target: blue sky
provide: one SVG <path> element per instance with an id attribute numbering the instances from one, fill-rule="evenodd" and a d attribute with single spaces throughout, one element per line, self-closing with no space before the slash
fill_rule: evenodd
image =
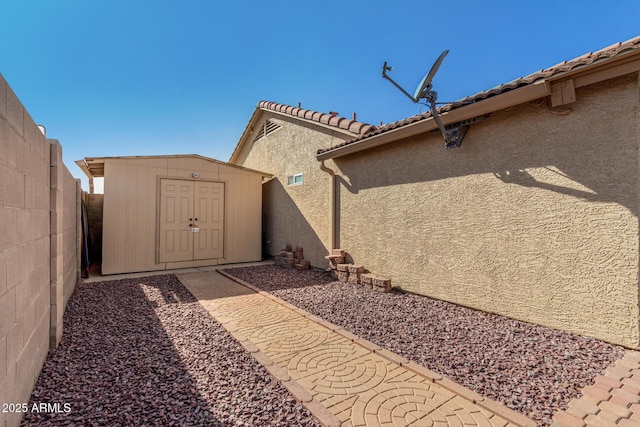
<path id="1" fill-rule="evenodd" d="M 268 100 L 323 112 L 336 111 L 348 118 L 356 111 L 358 120 L 373 124 L 389 123 L 424 111 L 380 77 L 384 60 L 395 66 L 391 76 L 411 93 L 443 49 L 450 50 L 433 83 L 441 101 L 453 101 L 564 61 L 640 35 L 640 3 L 636 0 L 605 3 L 600 1 L 462 1 L 458 0 L 408 1 L 320 1 L 106 0 L 2 0 L 0 7 L 0 71 L 37 123 L 47 126 L 47 136 L 61 141 L 65 162 L 75 177 L 85 177 L 72 161 L 86 157 L 194 153 L 227 161 L 259 100 Z"/>

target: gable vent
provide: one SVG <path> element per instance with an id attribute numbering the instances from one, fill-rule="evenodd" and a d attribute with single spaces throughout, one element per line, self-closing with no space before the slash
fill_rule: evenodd
<path id="1" fill-rule="evenodd" d="M 255 137 L 253 141 L 254 142 L 255 142 L 263 137 L 268 135 L 273 132 L 281 128 L 282 126 L 270 120 L 267 120 L 260 128 Z"/>

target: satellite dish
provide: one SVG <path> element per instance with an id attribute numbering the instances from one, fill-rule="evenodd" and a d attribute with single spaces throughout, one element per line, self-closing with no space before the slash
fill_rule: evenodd
<path id="1" fill-rule="evenodd" d="M 418 86 L 414 94 L 413 98 L 417 100 L 428 97 L 428 92 L 430 92 L 432 87 L 431 83 L 434 77 L 441 65 L 444 59 L 449 52 L 449 50 L 444 50 L 435 62 L 432 67 L 428 74 L 426 75 Z"/>
<path id="2" fill-rule="evenodd" d="M 413 96 L 411 95 L 392 79 L 388 76 L 387 71 L 392 71 L 393 67 L 389 66 L 385 60 L 382 71 L 382 77 L 388 80 L 410 99 L 415 103 L 419 103 L 420 99 L 425 99 L 430 102 L 433 95 L 431 94 L 432 90 L 432 81 L 447 54 L 449 53 L 449 50 L 445 50 L 440 55 L 431 68 L 429 72 L 422 80 L 416 89 Z"/>
<path id="3" fill-rule="evenodd" d="M 433 89 L 432 81 L 441 65 L 449 50 L 444 50 L 434 63 L 430 70 L 425 76 L 417 87 L 413 95 L 410 94 L 386 74 L 394 69 L 385 61 L 382 70 L 382 77 L 389 81 L 406 96 L 415 103 L 419 103 L 421 99 L 425 99 L 430 105 L 431 114 L 435 121 L 438 127 L 442 133 L 445 140 L 445 149 L 454 148 L 460 146 L 468 128 L 457 127 L 450 129 L 445 128 L 440 118 L 436 107 L 437 103 L 437 93 Z"/>

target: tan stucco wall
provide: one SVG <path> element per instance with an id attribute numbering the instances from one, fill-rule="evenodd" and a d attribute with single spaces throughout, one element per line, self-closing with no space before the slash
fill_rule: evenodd
<path id="1" fill-rule="evenodd" d="M 262 178 L 260 174 L 194 157 L 153 157 L 147 158 L 114 158 L 105 160 L 105 177 L 104 184 L 103 219 L 102 274 L 149 271 L 240 262 L 259 261 L 261 257 L 261 186 Z M 158 186 L 160 177 L 191 180 L 193 172 L 199 173 L 198 180 L 220 181 L 225 183 L 225 215 L 224 258 L 210 260 L 164 263 L 156 262 L 158 202 Z"/>
<path id="2" fill-rule="evenodd" d="M 636 74 L 577 90 L 577 102 L 559 109 L 571 108 L 570 114 L 554 114 L 543 105 L 526 104 L 493 114 L 487 120 L 472 126 L 461 149 L 446 151 L 440 134 L 427 134 L 335 160 L 341 175 L 339 179 L 340 245 L 348 250 L 354 260 L 373 272 L 391 276 L 393 285 L 414 292 L 503 315 L 595 337 L 634 348 L 640 346 L 638 307 L 638 210 L 639 86 Z"/>
<path id="3" fill-rule="evenodd" d="M 79 191 L 79 183 L 73 179 L 62 162 L 62 149 L 57 141 L 47 140 L 4 78 L 0 74 L 0 403 L 27 402 L 51 345 L 56 346 L 62 334 L 62 316 L 66 302 L 76 283 L 77 247 L 77 229 L 76 202 Z M 19 426 L 22 413 L 1 411 L 0 426 Z"/>
<path id="4" fill-rule="evenodd" d="M 275 177 L 263 185 L 263 209 L 264 235 L 268 254 L 272 256 L 288 244 L 303 247 L 305 259 L 309 260 L 313 267 L 327 268 L 327 261 L 323 258 L 328 254 L 331 240 L 330 231 L 331 215 L 330 210 L 332 178 L 320 169 L 320 165 L 315 159 L 315 152 L 319 149 L 350 138 L 348 135 L 326 127 L 289 118 L 264 111 L 259 124 L 269 119 L 281 125 L 280 129 L 252 143 L 255 134 L 248 135 L 249 141 L 239 156 L 237 164 L 271 173 Z M 296 186 L 287 186 L 287 175 L 304 173 L 304 184 Z"/>

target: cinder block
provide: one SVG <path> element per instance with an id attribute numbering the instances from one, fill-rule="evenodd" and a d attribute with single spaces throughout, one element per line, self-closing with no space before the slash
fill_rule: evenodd
<path id="1" fill-rule="evenodd" d="M 4 177 L 6 180 L 4 183 L 6 190 L 6 205 L 12 207 L 23 208 L 25 200 L 24 174 L 17 170 L 9 168 L 5 169 Z"/>
<path id="2" fill-rule="evenodd" d="M 374 276 L 372 280 L 373 289 L 383 292 L 390 292 L 391 290 L 391 279 L 379 276 Z"/>
<path id="3" fill-rule="evenodd" d="M 359 285 L 360 283 L 360 279 L 357 274 L 349 274 L 347 281 L 352 284 Z"/>
<path id="4" fill-rule="evenodd" d="M 16 369 L 15 360 L 11 361 L 9 358 L 7 361 L 7 372 L 4 381 L 0 381 L 0 402 L 13 402 L 18 401 L 16 393 L 17 386 L 16 375 Z M 16 426 L 20 424 L 19 419 L 12 422 L 8 418 L 9 413 L 0 413 L 0 426 Z M 7 416 L 4 418 L 8 421 L 3 424 L 3 416 Z"/>
<path id="5" fill-rule="evenodd" d="M 26 272 L 23 266 L 23 260 L 25 257 L 24 245 L 20 245 L 6 251 L 7 259 L 7 268 L 6 272 L 7 278 L 7 289 L 16 286 L 26 277 Z"/>
<path id="6" fill-rule="evenodd" d="M 373 278 L 374 276 L 370 274 L 361 274 L 360 277 L 360 283 L 364 286 L 368 288 L 373 288 Z"/>
<path id="7" fill-rule="evenodd" d="M 325 259 L 329 261 L 329 269 L 331 270 L 335 270 L 337 269 L 337 265 L 340 264 L 344 263 L 344 257 L 336 255 L 327 255 L 329 256 L 325 256 Z"/>
<path id="8" fill-rule="evenodd" d="M 8 369 L 14 366 L 20 353 L 23 349 L 22 333 L 19 329 L 17 324 L 14 324 L 9 330 L 6 335 L 7 355 L 7 363 Z"/>
<path id="9" fill-rule="evenodd" d="M 4 382 L 6 378 L 7 368 L 8 356 L 7 358 L 6 338 L 2 337 L 0 340 L 0 386 Z"/>
<path id="10" fill-rule="evenodd" d="M 7 250 L 13 248 L 18 244 L 17 235 L 17 229 L 16 225 L 18 221 L 18 209 L 0 206 L 0 236 L 3 236 L 0 240 L 0 251 Z"/>
<path id="11" fill-rule="evenodd" d="M 350 264 L 337 264 L 337 270 L 340 272 L 347 272 L 349 271 L 348 268 Z"/>
<path id="12" fill-rule="evenodd" d="M 348 281 L 349 275 L 348 271 L 338 271 L 338 280 L 345 283 Z"/>
<path id="13" fill-rule="evenodd" d="M 17 320 L 16 311 L 16 288 L 10 288 L 5 294 L 0 296 L 0 336 L 6 337 L 9 331 L 15 324 Z"/>
<path id="14" fill-rule="evenodd" d="M 0 295 L 2 295 L 6 292 L 7 288 L 7 252 L 0 250 Z"/>
<path id="15" fill-rule="evenodd" d="M 299 270 L 304 270 L 309 269 L 310 264 L 308 260 L 303 260 L 296 264 L 295 263 L 295 268 Z"/>
<path id="16" fill-rule="evenodd" d="M 11 126 L 12 126 L 21 137 L 24 133 L 24 122 L 25 110 L 22 104 L 18 98 L 9 85 L 6 85 L 6 118 Z"/>
<path id="17" fill-rule="evenodd" d="M 364 266 L 360 265 L 349 265 L 348 268 L 349 273 L 352 275 L 359 275 L 363 273 L 364 273 Z"/>

